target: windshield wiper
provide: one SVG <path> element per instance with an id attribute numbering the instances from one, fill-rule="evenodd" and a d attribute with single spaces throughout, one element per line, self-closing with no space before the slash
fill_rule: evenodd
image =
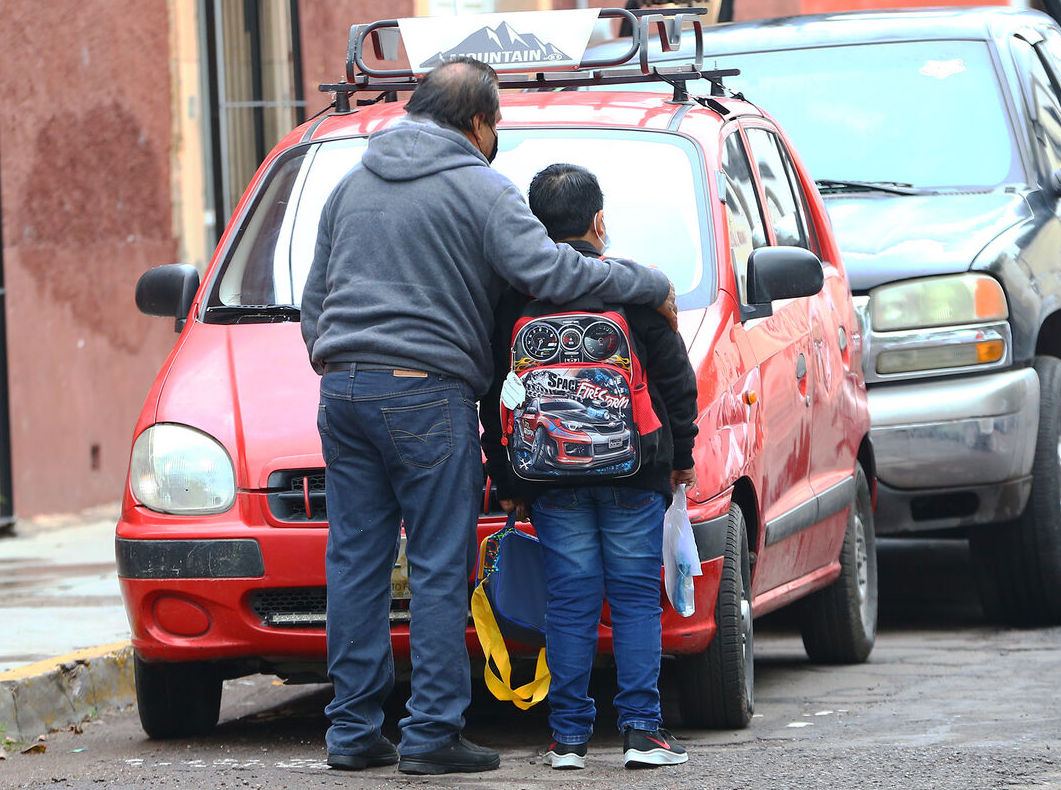
<path id="1" fill-rule="evenodd" d="M 821 191 L 826 193 L 848 191 L 875 191 L 903 195 L 912 195 L 923 194 L 923 190 L 915 188 L 911 184 L 898 182 L 876 181 L 875 182 L 829 179 L 818 179 L 814 181 Z"/>
<path id="2" fill-rule="evenodd" d="M 300 309 L 292 305 L 283 305 L 272 304 L 268 305 L 248 305 L 216 306 L 208 307 L 206 311 L 208 323 L 230 324 L 249 323 L 268 323 L 300 320 Z"/>

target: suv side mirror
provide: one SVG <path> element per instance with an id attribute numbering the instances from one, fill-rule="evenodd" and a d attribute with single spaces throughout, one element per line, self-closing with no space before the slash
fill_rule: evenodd
<path id="1" fill-rule="evenodd" d="M 742 308 L 742 320 L 772 315 L 772 300 L 813 296 L 822 289 L 824 278 L 821 261 L 815 254 L 804 248 L 788 246 L 760 247 L 749 254 L 747 267 L 748 281 L 748 305 Z"/>
<path id="2" fill-rule="evenodd" d="M 175 318 L 175 331 L 181 331 L 191 308 L 200 283 L 198 270 L 190 264 L 168 264 L 151 268 L 139 278 L 136 288 L 135 297 L 137 307 L 142 313 L 149 315 Z"/>

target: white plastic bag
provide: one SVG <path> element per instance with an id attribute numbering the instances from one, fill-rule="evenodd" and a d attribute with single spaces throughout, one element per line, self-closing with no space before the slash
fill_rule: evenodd
<path id="1" fill-rule="evenodd" d="M 693 577 L 703 574 L 688 514 L 685 486 L 681 485 L 675 493 L 672 503 L 666 512 L 664 521 L 663 544 L 664 573 L 666 594 L 674 609 L 683 617 L 691 616 L 695 611 Z"/>

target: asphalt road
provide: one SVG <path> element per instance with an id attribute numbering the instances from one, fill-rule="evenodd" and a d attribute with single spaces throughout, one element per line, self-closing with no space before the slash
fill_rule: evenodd
<path id="1" fill-rule="evenodd" d="M 353 774 L 329 770 L 325 765 L 323 707 L 330 697 L 325 686 L 285 687 L 264 676 L 227 682 L 220 726 L 211 738 L 168 742 L 149 742 L 140 730 L 135 709 L 105 712 L 76 731 L 53 733 L 30 754 L 20 752 L 33 744 L 9 745 L 0 764 L 0 788 L 287 788 L 612 788 L 787 788 L 953 788 L 957 790 L 1061 787 L 1061 628 L 1014 630 L 986 625 L 971 592 L 967 551 L 961 542 L 910 543 L 887 541 L 881 546 L 881 633 L 867 665 L 827 667 L 808 664 L 798 635 L 781 615 L 756 622 L 756 714 L 748 730 L 704 731 L 682 729 L 675 701 L 680 692 L 668 675 L 664 680 L 667 723 L 691 753 L 687 765 L 639 772 L 624 771 L 608 697 L 613 675 L 604 669 L 594 676 L 601 711 L 586 770 L 560 773 L 542 764 L 539 755 L 548 736 L 544 706 L 525 713 L 482 696 L 469 711 L 468 737 L 502 750 L 502 769 L 485 774 L 443 777 L 405 777 L 389 767 Z M 388 714 L 389 736 L 402 708 L 397 695 Z"/>

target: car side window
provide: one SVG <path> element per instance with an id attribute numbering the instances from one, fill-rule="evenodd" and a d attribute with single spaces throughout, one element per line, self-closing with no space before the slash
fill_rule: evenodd
<path id="1" fill-rule="evenodd" d="M 725 139 L 722 155 L 722 169 L 726 186 L 726 209 L 729 231 L 729 242 L 740 303 L 747 303 L 747 263 L 751 250 L 768 245 L 752 168 L 740 134 L 734 131 Z"/>
<path id="2" fill-rule="evenodd" d="M 796 246 L 809 249 L 805 215 L 792 188 L 785 164 L 781 157 L 778 136 L 757 126 L 745 129 L 758 169 L 766 203 L 766 213 L 778 245 Z"/>
<path id="3" fill-rule="evenodd" d="M 1033 106 L 1033 110 L 1036 116 L 1034 124 L 1035 134 L 1046 160 L 1045 165 L 1051 170 L 1061 167 L 1061 104 L 1049 74 L 1036 49 L 1021 38 L 1015 38 L 1013 42 L 1014 55 L 1021 67 L 1022 75 L 1029 94 L 1026 98 Z"/>

